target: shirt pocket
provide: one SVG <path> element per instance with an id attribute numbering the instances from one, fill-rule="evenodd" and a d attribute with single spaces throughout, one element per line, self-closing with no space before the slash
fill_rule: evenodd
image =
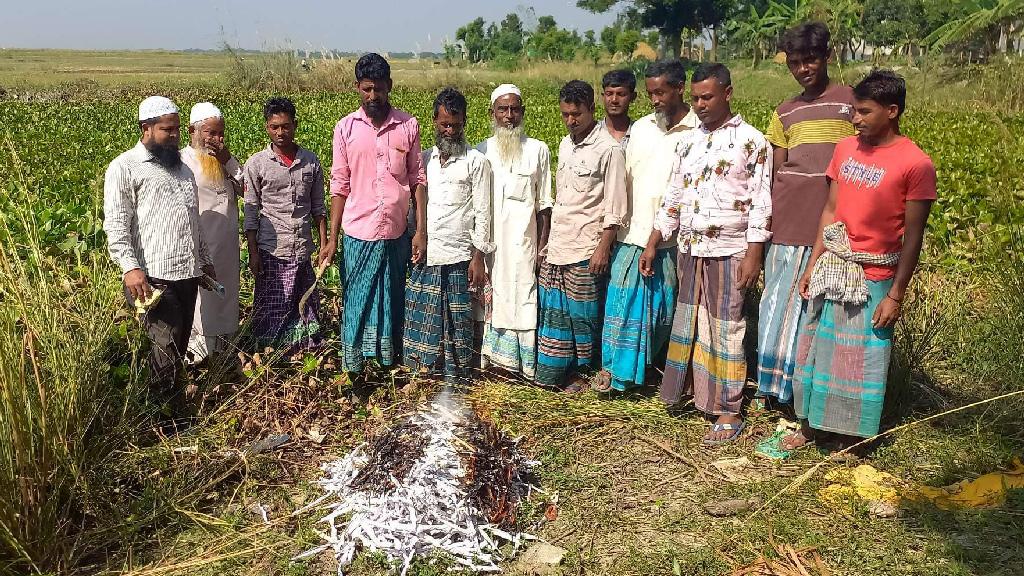
<path id="1" fill-rule="evenodd" d="M 309 212 L 311 201 L 311 194 L 316 172 L 312 166 L 307 166 L 292 174 L 292 198 L 296 212 Z"/>
<path id="2" fill-rule="evenodd" d="M 597 183 L 599 176 L 598 171 L 581 162 L 571 164 L 569 169 L 570 175 L 573 181 L 575 189 L 582 194 L 588 193 Z"/>
<path id="3" fill-rule="evenodd" d="M 441 185 L 444 187 L 445 192 L 439 200 L 441 204 L 453 206 L 460 206 L 469 201 L 472 186 L 471 177 L 468 168 L 465 164 L 460 162 L 450 167 L 443 172 Z"/>
<path id="4" fill-rule="evenodd" d="M 389 145 L 387 149 L 388 165 L 389 171 L 396 180 L 403 181 L 407 176 L 407 156 L 411 152 L 407 149 Z"/>
<path id="5" fill-rule="evenodd" d="M 522 202 L 529 201 L 532 197 L 532 181 L 533 173 L 527 168 L 520 168 L 516 167 L 512 172 L 509 185 L 507 192 L 507 199 Z"/>

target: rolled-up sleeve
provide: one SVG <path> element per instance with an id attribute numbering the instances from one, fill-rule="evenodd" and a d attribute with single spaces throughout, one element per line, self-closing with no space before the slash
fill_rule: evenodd
<path id="1" fill-rule="evenodd" d="M 473 188 L 472 197 L 474 222 L 471 236 L 474 247 L 481 252 L 487 254 L 494 252 L 495 246 L 492 240 L 492 171 L 488 159 L 481 158 L 474 171 L 472 184 Z"/>
<path id="2" fill-rule="evenodd" d="M 762 137 L 748 161 L 753 164 L 753 170 L 747 184 L 749 196 L 751 202 L 746 239 L 748 243 L 762 243 L 771 240 L 770 223 L 772 208 L 771 194 L 772 168 L 772 148 L 768 141 Z"/>
<path id="3" fill-rule="evenodd" d="M 607 228 L 611 226 L 622 226 L 624 220 L 628 211 L 629 205 L 625 179 L 625 158 L 621 147 L 615 146 L 608 149 L 604 177 L 603 189 L 604 195 L 602 204 L 603 212 L 603 227 Z"/>
<path id="4" fill-rule="evenodd" d="M 343 125 L 345 121 L 344 119 L 337 123 L 334 132 L 332 144 L 332 160 L 330 190 L 331 196 L 348 197 L 351 191 L 351 167 L 348 160 L 346 144 L 344 136 Z"/>
<path id="5" fill-rule="evenodd" d="M 311 188 L 311 216 L 315 218 L 320 218 L 325 217 L 326 213 L 325 194 L 325 176 L 321 164 L 316 163 L 314 169 L 314 176 Z"/>
<path id="6" fill-rule="evenodd" d="M 422 154 L 415 152 L 421 150 L 421 142 L 420 131 L 417 120 L 414 117 L 407 120 L 410 141 L 409 146 L 409 152 L 406 156 L 406 167 L 410 185 L 412 187 L 419 185 L 426 185 L 427 181 L 425 167 Z"/>
<path id="7" fill-rule="evenodd" d="M 244 200 L 243 211 L 244 222 L 243 227 L 245 232 L 258 231 L 261 206 L 261 190 L 258 172 L 254 165 L 254 160 L 250 159 L 245 165 L 243 172 Z"/>
<path id="8" fill-rule="evenodd" d="M 685 194 L 685 189 L 682 184 L 683 176 L 680 170 L 681 162 L 677 161 L 671 178 L 669 187 L 664 196 L 654 221 L 654 229 L 660 232 L 663 238 L 669 238 L 679 230 L 679 207 Z"/>
<path id="9" fill-rule="evenodd" d="M 106 171 L 104 181 L 104 216 L 103 229 L 107 237 L 109 254 L 124 274 L 132 270 L 141 268 L 132 240 L 131 231 L 135 216 L 135 196 L 129 172 L 120 163 L 112 163 Z"/>
<path id="10" fill-rule="evenodd" d="M 545 210 L 550 209 L 554 206 L 554 191 L 552 185 L 552 181 L 550 165 L 550 150 L 546 145 L 542 145 L 538 157 L 538 174 L 535 184 L 536 187 L 535 194 L 538 212 Z"/>

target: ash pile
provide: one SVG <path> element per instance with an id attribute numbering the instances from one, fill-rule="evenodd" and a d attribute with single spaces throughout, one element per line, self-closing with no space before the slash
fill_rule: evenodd
<path id="1" fill-rule="evenodd" d="M 326 543 L 297 556 L 299 560 L 332 549 L 338 561 L 340 576 L 360 550 L 384 552 L 398 567 L 399 572 L 404 576 L 414 558 L 442 551 L 467 570 L 478 572 L 500 572 L 498 563 L 515 555 L 525 541 L 536 538 L 519 530 L 516 515 L 520 504 L 538 490 L 530 470 L 538 463 L 528 459 L 518 450 L 518 442 L 503 435 L 494 425 L 480 420 L 457 396 L 445 392 L 431 404 L 375 438 L 358 446 L 344 458 L 322 466 L 326 477 L 319 481 L 326 493 L 304 509 L 328 509 L 321 521 L 327 527 L 321 534 Z"/>

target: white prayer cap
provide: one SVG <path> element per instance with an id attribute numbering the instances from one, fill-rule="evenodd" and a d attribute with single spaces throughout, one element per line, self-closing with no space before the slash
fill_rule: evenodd
<path id="1" fill-rule="evenodd" d="M 139 121 L 147 120 L 159 117 L 164 115 L 178 113 L 180 109 L 169 99 L 162 96 L 151 96 L 142 101 L 139 107 Z"/>
<path id="2" fill-rule="evenodd" d="M 492 105 L 499 98 L 506 95 L 513 94 L 517 96 L 522 97 L 520 89 L 513 84 L 506 83 L 499 86 L 492 91 L 490 101 Z"/>
<path id="3" fill-rule="evenodd" d="M 193 125 L 211 118 L 224 118 L 219 108 L 210 102 L 202 102 L 194 105 L 191 109 L 190 114 L 189 123 Z"/>

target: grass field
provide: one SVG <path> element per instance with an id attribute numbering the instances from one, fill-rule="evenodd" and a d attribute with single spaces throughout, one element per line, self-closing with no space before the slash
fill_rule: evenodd
<path id="1" fill-rule="evenodd" d="M 243 379 L 212 370 L 197 372 L 199 425 L 171 438 L 156 432 L 140 384 L 140 332 L 122 310 L 116 272 L 106 256 L 100 224 L 102 174 L 108 162 L 137 139 L 134 117 L 139 95 L 155 89 L 173 95 L 183 110 L 199 99 L 213 99 L 227 114 L 229 146 L 241 160 L 266 145 L 258 106 L 269 93 L 228 88 L 230 57 L 204 54 L 0 51 L 0 87 L 44 95 L 41 101 L 0 101 L 0 433 L 0 573 L 183 575 L 251 574 L 320 575 L 336 570 L 328 556 L 293 564 L 287 558 L 318 543 L 316 515 L 288 516 L 317 495 L 318 464 L 338 457 L 434 395 L 437 389 L 417 381 L 401 387 L 385 373 L 370 396 L 355 395 L 335 366 L 335 328 L 327 351 L 294 364 L 246 355 L 251 367 Z M 558 574 L 633 575 L 730 574 L 762 557 L 776 559 L 783 546 L 816 549 L 833 575 L 1024 575 L 1024 492 L 1012 492 L 1004 506 L 987 509 L 950 511 L 908 502 L 893 517 L 878 517 L 860 499 L 831 504 L 819 497 L 827 473 L 866 462 L 912 485 L 942 486 L 1008 466 L 1024 453 L 1024 404 L 1018 396 L 914 423 L 987 398 L 1024 391 L 1020 334 L 1024 332 L 1024 151 L 1024 115 L 988 103 L 945 106 L 916 95 L 904 128 L 938 164 L 940 199 L 932 213 L 922 267 L 898 333 L 898 348 L 888 392 L 886 426 L 909 425 L 878 441 L 864 458 L 826 461 L 826 454 L 811 449 L 780 465 L 759 459 L 752 448 L 774 428 L 778 414 L 752 406 L 741 441 L 714 451 L 699 446 L 707 425 L 692 409 L 669 415 L 651 392 L 615 398 L 590 393 L 573 398 L 506 381 L 484 381 L 468 394 L 477 411 L 523 439 L 527 451 L 539 460 L 542 485 L 559 496 L 559 517 L 540 529 L 539 536 L 570 551 Z M 398 62 L 394 101 L 428 127 L 433 88 L 439 82 L 470 86 L 469 140 L 485 137 L 487 86 L 508 79 L 529 85 L 527 131 L 554 147 L 563 134 L 553 82 L 571 75 L 592 79 L 602 71 L 586 64 L 508 72 Z M 353 93 L 288 90 L 300 110 L 300 141 L 328 164 L 331 128 L 358 104 Z M 773 105 L 793 89 L 791 79 L 775 67 L 752 71 L 737 66 L 737 111 L 764 130 Z M 753 509 L 724 519 L 710 516 L 703 505 L 729 498 L 756 498 Z M 281 450 L 240 457 L 253 441 L 282 431 L 293 437 Z M 346 573 L 375 576 L 390 573 L 382 559 L 367 553 Z M 447 574 L 444 559 L 416 564 L 414 575 Z M 336 278 L 325 289 L 327 314 L 337 315 Z M 66 81 L 80 82 L 55 99 L 44 96 Z M 528 504 L 521 516 L 530 524 L 540 513 Z M 269 512 L 269 524 L 252 511 L 257 503 Z M 642 97 L 636 113 L 650 111 Z"/>

